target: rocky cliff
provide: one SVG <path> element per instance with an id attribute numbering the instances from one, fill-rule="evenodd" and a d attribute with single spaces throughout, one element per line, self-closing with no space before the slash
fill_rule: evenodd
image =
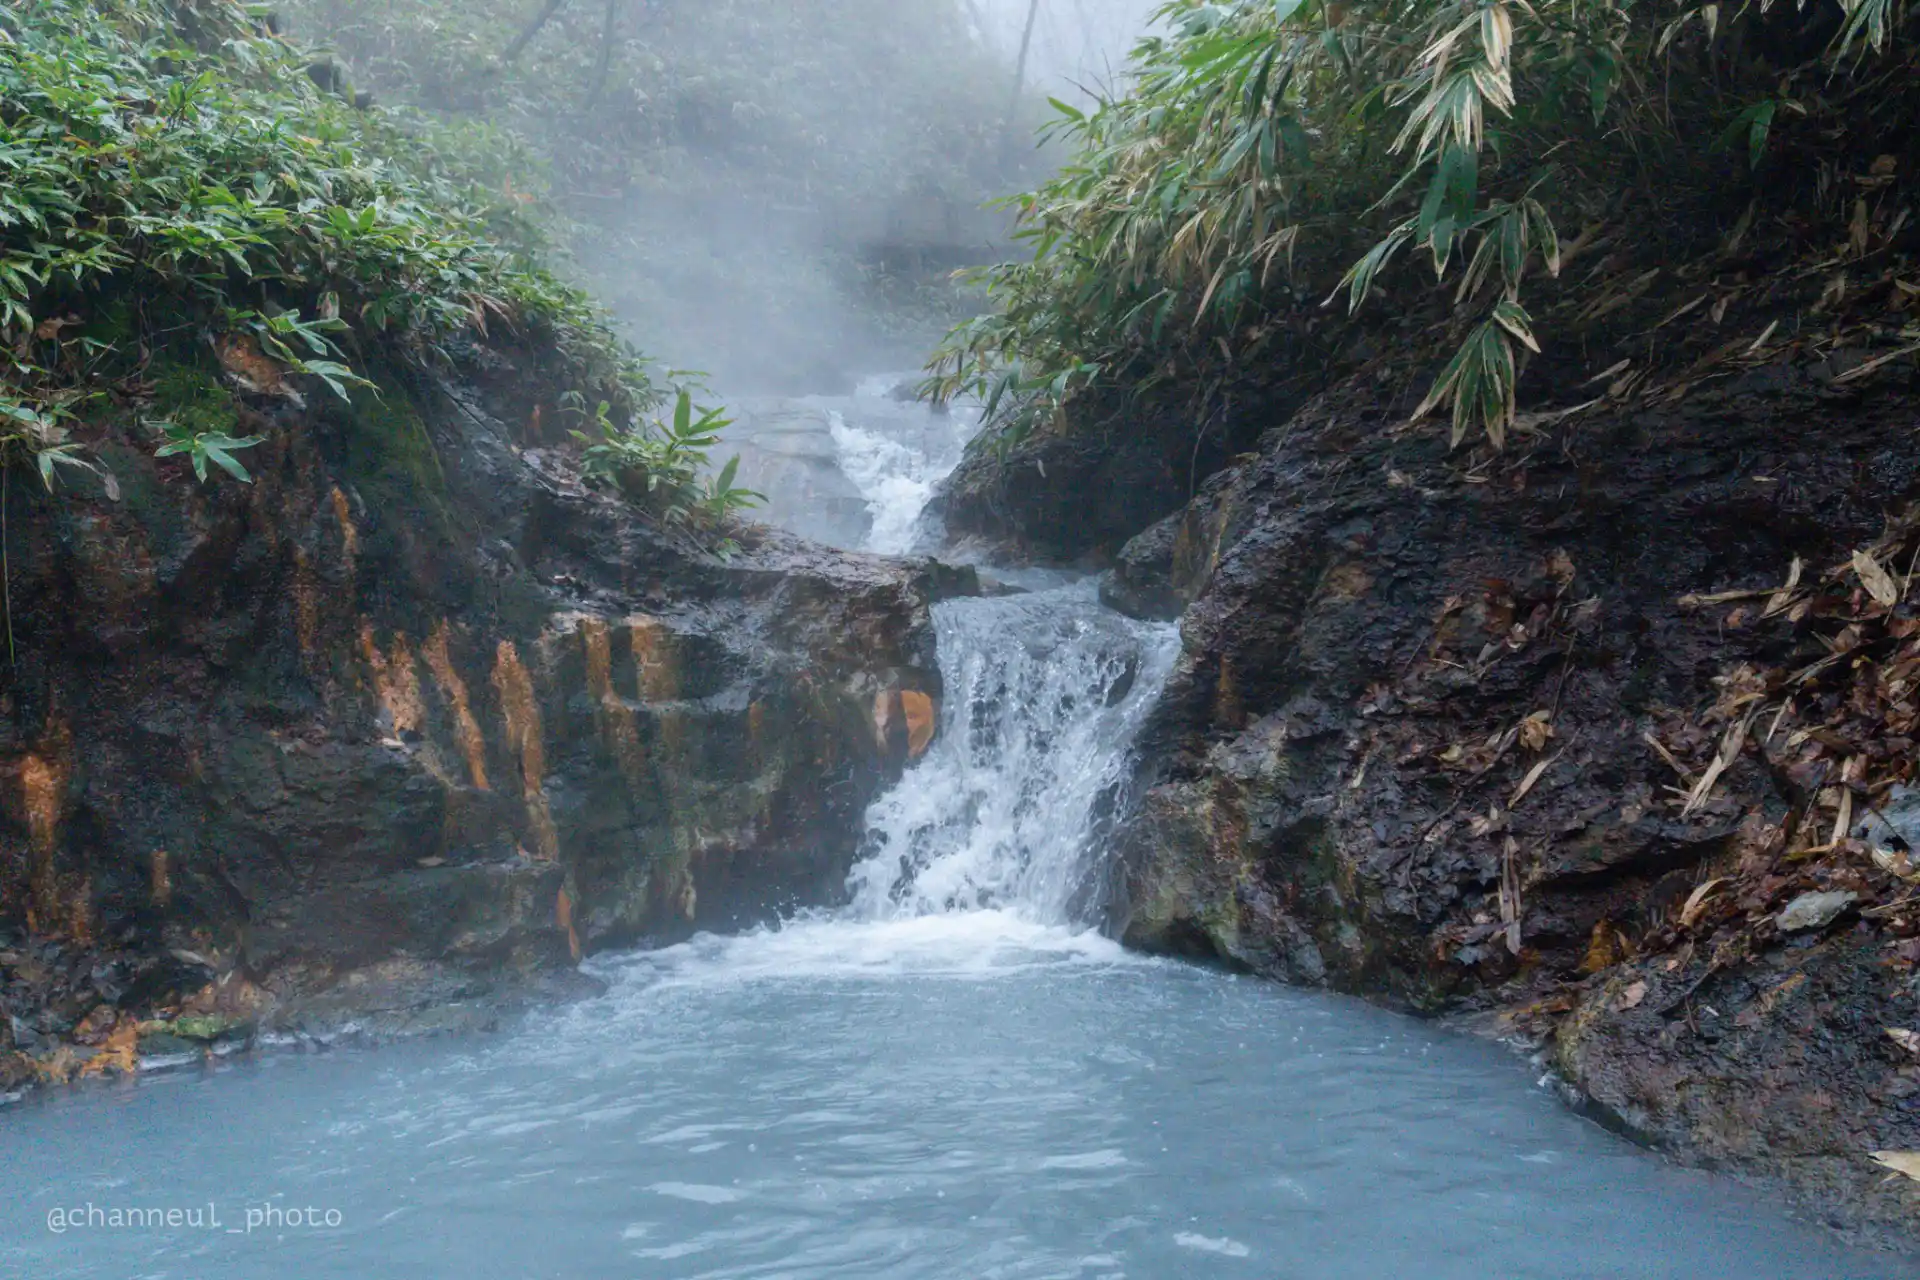
<path id="1" fill-rule="evenodd" d="M 1920 1148 L 1917 970 L 1920 926 L 1903 839 L 1862 823 L 1897 800 L 1914 769 L 1912 522 L 1901 515 L 1920 490 L 1908 376 L 1846 377 L 1861 358 L 1750 358 L 1701 386 L 1689 380 L 1528 420 L 1529 433 L 1505 454 L 1450 453 L 1435 433 L 1403 429 L 1409 408 L 1366 374 L 1301 406 L 1242 407 L 1239 431 L 1265 426 L 1257 446 L 1205 481 L 1192 501 L 1113 551 L 1105 598 L 1125 611 L 1182 617 L 1183 658 L 1141 743 L 1141 797 L 1120 833 L 1130 899 L 1112 923 L 1132 946 L 1214 958 L 1277 978 L 1366 994 L 1417 1011 L 1463 1015 L 1543 1047 L 1570 1082 L 1626 1129 L 1690 1158 L 1785 1183 L 1837 1223 L 1907 1226 L 1920 1200 L 1870 1154 Z M 1049 536 L 1042 503 L 983 521 L 1000 540 L 1068 558 L 1099 550 L 1094 513 Z M 980 495 L 1048 484 L 976 461 L 957 504 L 981 512 Z M 1134 420 L 1143 454 L 1184 432 L 1180 418 Z"/>
<path id="2" fill-rule="evenodd" d="M 928 607 L 941 582 L 930 565 L 832 552 L 767 530 L 743 530 L 732 558 L 720 560 L 584 485 L 565 443 L 562 361 L 527 347 L 470 345 L 446 378 L 383 377 L 384 395 L 299 406 L 230 393 L 211 372 L 155 368 L 161 406 L 269 437 L 246 457 L 257 483 L 199 483 L 182 460 L 156 460 L 110 412 L 79 433 L 110 474 L 81 478 L 51 499 L 19 472 L 6 479 L 12 661 L 0 673 L 0 957 L 6 977 L 0 1055 L 5 1080 L 58 1076 L 272 1028 L 421 1027 L 451 1021 L 600 947 L 739 924 L 840 895 L 866 803 L 904 766 L 908 719 L 939 696 Z"/>

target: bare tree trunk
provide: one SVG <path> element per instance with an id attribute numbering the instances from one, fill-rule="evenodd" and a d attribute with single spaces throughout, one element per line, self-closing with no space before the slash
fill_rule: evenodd
<path id="1" fill-rule="evenodd" d="M 608 0 L 605 15 L 601 45 L 590 92 L 585 105 L 585 110 L 590 111 L 597 105 L 604 91 L 609 74 L 613 55 L 618 18 L 623 5 L 623 0 Z"/>
<path id="2" fill-rule="evenodd" d="M 537 34 L 565 4 L 566 0 L 547 0 L 544 9 L 515 37 L 502 54 L 502 61 L 508 63 L 515 61 Z"/>
<path id="3" fill-rule="evenodd" d="M 1041 0 L 1029 0 L 1029 6 L 1016 65 L 1016 72 L 1007 114 L 1003 143 L 1003 154 L 1010 155 L 1017 126 L 1021 96 L 1025 90 L 1028 65 Z"/>

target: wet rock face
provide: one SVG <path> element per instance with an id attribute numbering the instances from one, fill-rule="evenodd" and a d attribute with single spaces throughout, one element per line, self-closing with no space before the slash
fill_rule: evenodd
<path id="1" fill-rule="evenodd" d="M 1230 397 L 1204 421 L 1196 421 L 1184 394 L 1163 405 L 1120 394 L 1081 407 L 1072 432 L 1040 431 L 1007 448 L 986 437 L 976 442 L 928 507 L 929 517 L 940 522 L 949 542 L 969 548 L 986 561 L 1005 564 L 1106 564 L 1129 538 L 1181 510 L 1206 482 L 1266 431 L 1285 422 L 1293 398 L 1240 400 Z"/>
<path id="2" fill-rule="evenodd" d="M 246 457 L 258 483 L 198 485 L 185 467 L 108 438 L 98 446 L 118 477 L 118 502 L 95 483 L 49 500 L 12 478 L 9 548 L 17 664 L 0 676 L 0 938 L 6 1005 L 27 1036 L 68 1037 L 95 1006 L 146 1016 L 214 987 L 258 992 L 246 1018 L 298 1023 L 303 1007 L 352 1013 L 356 973 L 383 1008 L 429 1005 L 571 962 L 596 948 L 731 926 L 841 894 L 866 805 L 901 769 L 912 744 L 875 722 L 875 704 L 940 696 L 928 605 L 936 592 L 962 588 L 928 564 L 835 553 L 772 531 L 746 532 L 730 563 L 676 542 L 582 483 L 567 456 L 553 375 L 526 352 L 473 351 L 456 379 L 352 411 L 332 403 L 245 424 L 272 438 Z"/>
<path id="3" fill-rule="evenodd" d="M 1906 947 L 1857 912 L 1848 880 L 1791 907 L 1799 888 L 1753 903 L 1739 946 L 1673 943 L 1695 888 L 1752 859 L 1805 797 L 1755 749 L 1736 751 L 1695 808 L 1684 803 L 1723 732 L 1696 725 L 1740 663 L 1775 667 L 1817 644 L 1803 629 L 1754 625 L 1765 602 L 1683 605 L 1681 596 L 1780 585 L 1795 555 L 1822 569 L 1875 537 L 1920 481 L 1909 397 L 1842 395 L 1799 371 L 1774 367 L 1727 380 L 1664 409 L 1587 415 L 1575 431 L 1465 477 L 1438 442 L 1389 432 L 1404 416 L 1362 388 L 1316 401 L 1178 512 L 1127 544 L 1106 586 L 1109 603 L 1143 614 L 1183 613 L 1183 657 L 1142 740 L 1141 798 L 1120 831 L 1129 898 L 1113 925 L 1133 946 L 1216 957 L 1274 977 L 1371 994 L 1417 1010 L 1506 1009 L 1506 1026 L 1550 1043 L 1571 1079 L 1635 1129 L 1680 1151 L 1788 1182 L 1839 1220 L 1903 1222 L 1920 1203 L 1905 1183 L 1885 1188 L 1869 1149 L 1920 1150 L 1919 1067 L 1882 1029 L 1920 1025 Z"/>

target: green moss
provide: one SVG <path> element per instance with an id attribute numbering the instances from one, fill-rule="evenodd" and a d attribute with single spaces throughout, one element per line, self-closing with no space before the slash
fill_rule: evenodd
<path id="1" fill-rule="evenodd" d="M 210 1042 L 251 1030 L 251 1023 L 245 1020 L 218 1015 L 190 1015 L 177 1018 L 166 1027 L 167 1033 L 184 1040 L 202 1042 Z"/>
<path id="2" fill-rule="evenodd" d="M 445 473 L 421 412 L 410 397 L 389 382 L 378 394 L 367 390 L 357 391 L 352 400 L 349 467 L 355 476 L 380 487 L 382 481 L 397 482 L 414 494 L 429 496 L 444 515 L 444 504 L 438 501 L 446 491 Z"/>
<path id="3" fill-rule="evenodd" d="M 148 416 L 185 427 L 196 433 L 241 435 L 237 402 L 213 370 L 173 358 L 159 358 L 150 369 L 154 399 Z"/>

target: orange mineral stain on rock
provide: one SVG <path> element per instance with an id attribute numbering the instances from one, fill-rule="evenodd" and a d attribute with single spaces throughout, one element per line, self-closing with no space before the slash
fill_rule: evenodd
<path id="1" fill-rule="evenodd" d="M 1239 728 L 1244 722 L 1245 716 L 1234 673 L 1231 659 L 1223 655 L 1220 662 L 1214 706 L 1214 719 L 1218 724 Z"/>
<path id="2" fill-rule="evenodd" d="M 65 722 L 53 722 L 34 751 L 20 760 L 17 773 L 21 807 L 28 828 L 30 859 L 28 871 L 28 922 L 30 932 L 67 932 L 78 938 L 86 937 L 89 913 L 84 883 L 76 905 L 63 901 L 63 888 L 56 864 L 61 819 L 71 775 L 72 735 Z"/>
<path id="3" fill-rule="evenodd" d="M 110 1070 L 123 1074 L 135 1074 L 138 1069 L 137 1045 L 140 1024 L 136 1018 L 122 1016 L 101 1044 L 97 1053 L 80 1067 L 78 1074 L 82 1077 L 102 1075 Z"/>
<path id="4" fill-rule="evenodd" d="M 471 786 L 482 791 L 491 790 L 486 769 L 484 736 L 472 711 L 469 689 L 452 662 L 447 621 L 442 619 L 423 648 L 422 654 L 439 690 L 452 712 L 457 743 L 466 763 Z"/>
<path id="5" fill-rule="evenodd" d="M 641 615 L 627 619 L 636 669 L 636 693 L 638 700 L 645 702 L 671 701 L 678 698 L 680 689 L 679 675 L 675 658 L 672 633 L 656 619 Z"/>
<path id="6" fill-rule="evenodd" d="M 570 896 L 565 888 L 561 888 L 558 892 L 556 904 L 556 924 L 567 936 L 571 958 L 577 963 L 582 959 L 583 951 L 574 921 L 573 906 Z"/>
<path id="7" fill-rule="evenodd" d="M 514 643 L 504 639 L 498 644 L 492 680 L 502 707 L 509 750 L 517 754 L 520 762 L 524 797 L 535 847 L 535 856 L 547 861 L 558 857 L 558 838 L 544 786 L 545 763 L 542 722 L 531 679 Z"/>
<path id="8" fill-rule="evenodd" d="M 296 636 L 303 656 L 311 657 L 317 653 L 319 646 L 320 612 L 319 604 L 321 589 L 304 550 L 296 545 L 293 550 L 293 581 L 290 589 L 295 611 Z"/>
<path id="9" fill-rule="evenodd" d="M 378 697 L 390 716 L 394 732 L 420 732 L 425 724 L 425 713 L 419 678 L 412 651 L 404 633 L 395 633 L 391 653 L 383 653 L 376 641 L 371 621 L 362 621 L 361 648 L 370 670 Z"/>
<path id="10" fill-rule="evenodd" d="M 60 804 L 67 780 L 67 772 L 62 762 L 36 754 L 25 757 L 20 767 L 20 783 L 31 845 L 37 854 L 50 855 L 57 842 Z"/>
<path id="11" fill-rule="evenodd" d="M 916 691 L 904 691 L 900 696 L 908 733 L 908 749 L 910 758 L 917 759 L 925 753 L 935 734 L 937 727 L 937 710 L 933 699 L 924 693 Z"/>
<path id="12" fill-rule="evenodd" d="M 610 628 L 603 619 L 582 616 L 576 624 L 582 643 L 588 689 L 593 698 L 596 723 L 603 743 L 618 764 L 624 778 L 637 785 L 644 760 L 633 710 L 614 688 L 612 677 Z"/>
<path id="13" fill-rule="evenodd" d="M 765 731 L 765 715 L 763 701 L 756 699 L 749 703 L 747 718 L 747 726 L 749 745 L 756 765 L 761 764 Z"/>
<path id="14" fill-rule="evenodd" d="M 359 548 L 359 541 L 357 528 L 352 519 L 349 501 L 339 486 L 333 486 L 330 494 L 333 511 L 341 527 L 343 540 L 342 555 L 350 570 Z"/>

